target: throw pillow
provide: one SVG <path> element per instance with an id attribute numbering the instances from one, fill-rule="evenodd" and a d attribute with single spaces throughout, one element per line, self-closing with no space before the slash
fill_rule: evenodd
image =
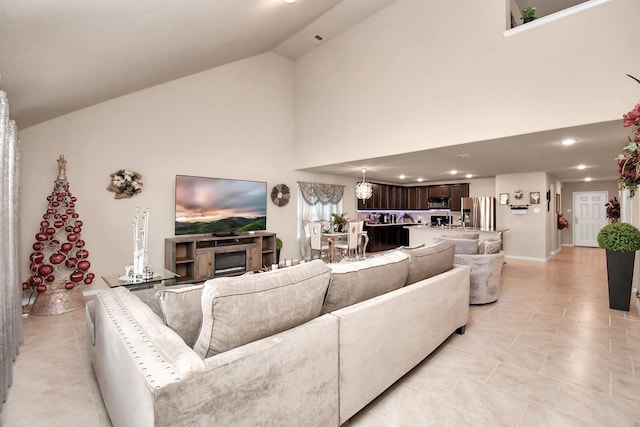
<path id="1" fill-rule="evenodd" d="M 201 300 L 203 285 L 192 285 L 175 289 L 169 288 L 158 290 L 155 295 L 159 302 L 165 324 L 172 329 L 182 337 L 186 344 L 193 348 L 197 338 L 202 321 L 201 304 Z"/>
<path id="2" fill-rule="evenodd" d="M 205 282 L 201 302 L 203 321 L 194 349 L 201 357 L 206 358 L 275 334 L 302 324 L 316 317 L 320 314 L 330 277 L 330 269 L 322 260 L 314 260 L 303 264 L 253 275 L 212 279 Z"/>
<path id="3" fill-rule="evenodd" d="M 488 238 L 479 244 L 478 249 L 478 254 L 495 254 L 499 253 L 501 249 L 502 243 L 499 239 L 495 238 Z"/>
<path id="4" fill-rule="evenodd" d="M 400 251 L 395 251 L 358 261 L 334 264 L 330 265 L 332 273 L 327 295 L 321 313 L 327 313 L 377 296 L 402 287 L 405 282 L 408 272 L 409 260 L 408 256 Z"/>
<path id="5" fill-rule="evenodd" d="M 436 237 L 432 240 L 435 242 L 448 241 L 452 242 L 455 246 L 455 254 L 478 254 L 478 243 L 479 239 L 460 239 L 452 238 Z"/>
<path id="6" fill-rule="evenodd" d="M 409 255 L 409 272 L 406 280 L 405 285 L 409 285 L 447 271 L 453 268 L 453 263 L 455 248 L 454 243 L 449 241 L 444 241 L 425 247 L 413 249 L 403 249 L 402 251 Z"/>

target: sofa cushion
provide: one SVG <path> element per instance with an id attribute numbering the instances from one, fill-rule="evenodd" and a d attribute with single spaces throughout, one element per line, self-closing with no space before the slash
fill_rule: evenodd
<path id="1" fill-rule="evenodd" d="M 321 313 L 327 313 L 368 299 L 402 287 L 405 283 L 409 268 L 409 256 L 401 251 L 394 251 L 358 261 L 331 264 L 331 280 Z"/>
<path id="2" fill-rule="evenodd" d="M 409 285 L 452 269 L 455 249 L 454 243 L 449 241 L 442 241 L 430 246 L 413 249 L 403 249 L 401 250 L 409 256 L 409 270 L 405 284 Z"/>
<path id="3" fill-rule="evenodd" d="M 500 252 L 502 245 L 500 239 L 496 238 L 488 238 L 480 243 L 478 246 L 478 254 L 496 254 Z"/>
<path id="4" fill-rule="evenodd" d="M 193 285 L 174 289 L 169 288 L 158 290 L 155 295 L 160 304 L 163 319 L 166 325 L 180 335 L 188 346 L 193 347 L 197 339 L 202 321 L 201 300 L 203 285 Z"/>
<path id="5" fill-rule="evenodd" d="M 444 237 L 436 237 L 432 240 L 435 242 L 448 241 L 452 242 L 455 246 L 455 254 L 478 254 L 478 245 L 479 239 L 463 239 Z"/>
<path id="6" fill-rule="evenodd" d="M 209 357 L 297 326 L 316 317 L 320 314 L 330 278 L 330 269 L 322 260 L 315 260 L 310 262 L 291 267 L 253 275 L 212 279 L 205 282 L 201 302 L 203 321 L 194 349 L 203 358 Z"/>

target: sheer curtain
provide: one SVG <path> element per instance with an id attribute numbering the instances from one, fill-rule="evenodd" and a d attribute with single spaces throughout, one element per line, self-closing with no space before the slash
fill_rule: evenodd
<path id="1" fill-rule="evenodd" d="M 13 377 L 13 363 L 18 353 L 18 347 L 22 340 L 22 323 L 21 319 L 22 309 L 21 297 L 22 293 L 18 270 L 19 214 L 19 144 L 15 122 L 9 119 L 9 108 L 6 92 L 0 90 L 0 172 L 2 180 L 0 184 L 0 199 L 2 203 L 2 209 L 0 213 L 0 332 L 0 411 L 6 399 L 8 390 L 12 383 Z"/>
<path id="2" fill-rule="evenodd" d="M 338 185 L 304 182 L 298 182 L 299 191 L 298 204 L 298 212 L 299 224 L 297 236 L 299 244 L 300 259 L 306 259 L 310 253 L 310 247 L 308 237 L 309 230 L 308 223 L 321 220 L 330 220 L 332 213 L 343 213 L 343 203 L 344 185 Z"/>

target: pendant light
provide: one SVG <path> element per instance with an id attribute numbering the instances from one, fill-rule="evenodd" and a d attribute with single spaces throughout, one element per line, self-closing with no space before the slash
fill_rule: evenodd
<path id="1" fill-rule="evenodd" d="M 372 197 L 373 192 L 373 188 L 372 184 L 365 181 L 365 175 L 366 169 L 362 170 L 363 177 L 362 182 L 356 184 L 355 188 L 355 192 L 357 199 L 366 200 Z"/>

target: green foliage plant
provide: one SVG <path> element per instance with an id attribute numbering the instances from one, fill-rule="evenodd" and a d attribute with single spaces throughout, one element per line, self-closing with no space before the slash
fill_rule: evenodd
<path id="1" fill-rule="evenodd" d="M 535 12 L 536 14 L 536 8 L 534 7 L 525 7 L 521 12 L 521 20 L 530 19 L 536 19 Z"/>
<path id="2" fill-rule="evenodd" d="M 283 245 L 283 243 L 281 239 L 280 238 L 276 238 L 276 248 L 277 250 L 281 250 Z"/>
<path id="3" fill-rule="evenodd" d="M 598 244 L 600 247 L 613 252 L 632 252 L 640 250 L 640 231 L 634 226 L 628 223 L 620 222 L 616 222 L 605 225 L 599 232 L 597 238 Z"/>

